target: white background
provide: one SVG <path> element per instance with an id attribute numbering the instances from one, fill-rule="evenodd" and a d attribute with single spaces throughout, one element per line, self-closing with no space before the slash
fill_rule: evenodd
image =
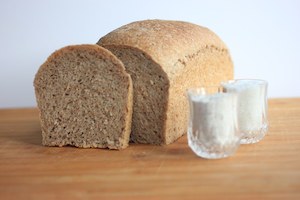
<path id="1" fill-rule="evenodd" d="M 168 0 L 84 0 L 80 1 L 72 0 L 28 0 L 24 1 L 16 0 L 0 0 L 0 108 L 9 107 L 31 107 L 36 105 L 32 83 L 37 69 L 53 51 L 67 45 L 86 43 L 96 43 L 100 37 L 120 26 L 136 20 L 151 19 L 167 19 L 189 21 L 209 28 L 219 35 L 229 48 L 235 65 L 235 78 L 258 78 L 267 80 L 269 84 L 269 97 L 300 97 L 300 1 L 284 0 L 250 0 L 246 1 L 238 0 L 211 0 L 207 1 L 195 0 Z"/>

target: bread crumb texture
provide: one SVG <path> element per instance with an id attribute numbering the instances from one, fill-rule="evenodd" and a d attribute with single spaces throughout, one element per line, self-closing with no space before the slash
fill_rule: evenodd
<path id="1" fill-rule="evenodd" d="M 85 148 L 99 148 L 120 149 L 127 148 L 131 129 L 132 105 L 132 85 L 130 75 L 126 72 L 123 64 L 109 51 L 97 45 L 75 45 L 65 47 L 53 53 L 39 69 L 34 80 L 35 93 L 40 114 L 43 144 L 47 146 L 66 146 L 68 145 Z"/>

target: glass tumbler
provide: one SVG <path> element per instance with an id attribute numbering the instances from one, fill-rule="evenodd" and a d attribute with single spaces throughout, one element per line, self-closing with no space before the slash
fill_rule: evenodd
<path id="1" fill-rule="evenodd" d="M 189 102 L 190 113 L 189 111 L 188 132 L 187 134 L 189 147 L 200 157 L 211 159 L 223 158 L 234 154 L 240 143 L 240 137 L 237 126 L 237 95 L 234 93 L 222 93 L 222 87 L 215 87 L 203 87 L 195 89 L 188 89 L 187 94 Z"/>
<path id="2" fill-rule="evenodd" d="M 241 140 L 241 144 L 249 144 L 259 142 L 266 134 L 268 129 L 267 110 L 268 106 L 267 101 L 267 82 L 263 80 L 251 79 L 240 79 L 236 80 L 231 80 L 226 82 L 222 82 L 221 84 L 225 92 L 230 93 L 236 93 L 238 96 L 238 122 L 239 130 L 242 136 Z"/>

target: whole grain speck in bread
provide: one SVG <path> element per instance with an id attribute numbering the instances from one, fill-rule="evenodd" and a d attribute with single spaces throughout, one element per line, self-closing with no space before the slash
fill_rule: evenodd
<path id="1" fill-rule="evenodd" d="M 133 102 L 133 122 L 132 127 L 131 140 L 138 143 L 163 144 L 169 144 L 173 142 L 185 133 L 187 129 L 187 121 L 188 107 L 185 93 L 187 88 L 198 87 L 202 85 L 217 85 L 222 81 L 233 78 L 233 66 L 228 49 L 218 36 L 208 29 L 188 22 L 159 20 L 146 20 L 131 23 L 123 26 L 109 33 L 100 39 L 97 44 L 106 48 L 112 52 L 124 63 L 126 70 L 131 76 L 133 83 L 134 95 Z"/>
<path id="2" fill-rule="evenodd" d="M 128 146 L 130 132 L 131 130 L 132 104 L 132 84 L 130 76 L 125 71 L 123 64 L 109 51 L 97 45 L 76 45 L 63 48 L 53 53 L 39 69 L 34 80 L 35 93 L 40 114 L 42 133 L 42 141 L 44 145 L 51 146 L 64 146 L 68 145 L 85 148 L 99 148 L 122 149 Z"/>

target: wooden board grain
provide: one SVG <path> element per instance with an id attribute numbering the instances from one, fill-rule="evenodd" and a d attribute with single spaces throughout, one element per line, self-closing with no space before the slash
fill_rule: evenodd
<path id="1" fill-rule="evenodd" d="M 45 147 L 41 145 L 41 133 L 37 109 L 20 109 L 0 110 L 0 199 L 300 199 L 300 98 L 293 99 L 274 99 L 269 101 L 269 113 L 270 129 L 267 136 L 259 144 L 242 145 L 233 157 L 217 160 L 208 160 L 197 157 L 188 147 L 186 136 L 184 136 L 176 142 L 168 146 L 159 146 L 132 144 L 129 148 L 120 151 L 97 149 L 81 149 L 70 147 Z"/>

